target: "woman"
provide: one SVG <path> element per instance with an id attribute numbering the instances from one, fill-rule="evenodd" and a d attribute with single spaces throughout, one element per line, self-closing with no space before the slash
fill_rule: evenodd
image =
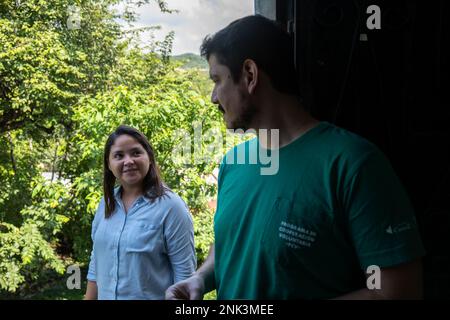
<path id="1" fill-rule="evenodd" d="M 145 136 L 135 129 L 127 126 L 119 126 L 109 137 L 105 145 L 104 158 L 104 197 L 100 203 L 93 221 L 92 230 L 93 249 L 87 277 L 88 281 L 85 299 L 164 299 L 165 290 L 171 285 L 190 276 L 195 271 L 196 265 L 192 219 L 185 204 L 181 198 L 164 186 L 157 167 L 153 150 Z M 120 186 L 114 189 L 116 179 Z"/>

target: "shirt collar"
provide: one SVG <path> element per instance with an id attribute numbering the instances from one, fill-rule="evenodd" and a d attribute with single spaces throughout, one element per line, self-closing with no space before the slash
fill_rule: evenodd
<path id="1" fill-rule="evenodd" d="M 121 186 L 117 186 L 114 190 L 114 197 L 117 202 L 121 203 L 121 192 L 122 188 Z M 138 199 L 138 201 L 142 201 L 143 200 L 148 203 L 150 203 L 150 199 L 149 198 L 144 196 L 145 195 L 141 195 Z"/>

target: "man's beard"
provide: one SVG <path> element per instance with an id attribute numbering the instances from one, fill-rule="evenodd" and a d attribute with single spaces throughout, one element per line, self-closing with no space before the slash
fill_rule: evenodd
<path id="1" fill-rule="evenodd" d="M 249 130 L 252 123 L 258 112 L 258 108 L 253 104 L 247 103 L 243 108 L 242 112 L 237 118 L 233 119 L 230 123 L 230 125 L 227 124 L 227 129 L 232 129 L 234 130 L 241 129 L 245 131 Z M 257 128 L 253 128 L 251 129 L 255 129 Z"/>

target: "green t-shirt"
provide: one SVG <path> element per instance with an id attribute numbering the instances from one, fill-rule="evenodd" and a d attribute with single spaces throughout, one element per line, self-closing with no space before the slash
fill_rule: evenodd
<path id="1" fill-rule="evenodd" d="M 326 122 L 322 122 L 291 143 L 279 149 L 279 161 L 278 172 L 273 175 L 261 175 L 261 163 L 249 164 L 250 154 L 258 154 L 260 146 L 257 139 L 250 140 L 234 148 L 225 156 L 220 168 L 217 210 L 214 220 L 215 240 L 215 276 L 218 299 L 322 299 L 335 297 L 366 286 L 365 273 L 368 266 L 376 265 L 382 268 L 408 262 L 425 254 L 417 228 L 413 209 L 405 191 L 385 156 L 370 142 L 350 132 Z M 231 164 L 231 157 L 245 149 L 246 164 Z"/>

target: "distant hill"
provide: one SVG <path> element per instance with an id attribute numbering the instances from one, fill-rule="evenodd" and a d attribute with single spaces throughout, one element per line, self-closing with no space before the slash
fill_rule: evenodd
<path id="1" fill-rule="evenodd" d="M 181 61 L 182 63 L 181 68 L 186 69 L 194 68 L 203 69 L 208 69 L 208 65 L 207 61 L 200 56 L 192 53 L 184 53 L 186 54 L 176 55 L 171 57 L 172 60 L 177 61 Z"/>

